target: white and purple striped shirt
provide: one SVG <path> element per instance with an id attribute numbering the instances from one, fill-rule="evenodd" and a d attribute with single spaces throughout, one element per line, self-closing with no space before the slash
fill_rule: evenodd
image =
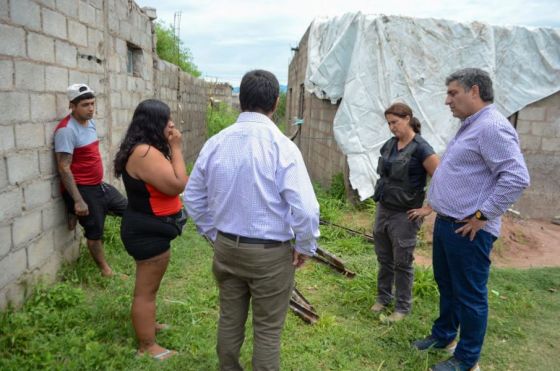
<path id="1" fill-rule="evenodd" d="M 530 177 L 519 144 L 518 135 L 509 121 L 491 104 L 464 120 L 455 136 L 448 145 L 439 165 L 432 178 L 428 194 L 428 202 L 436 212 L 460 220 L 469 217 L 479 210 L 489 219 L 483 229 L 496 237 L 500 235 L 501 216 L 519 197 L 524 189 L 529 185 Z"/>
<path id="2" fill-rule="evenodd" d="M 217 231 L 248 237 L 282 241 L 286 241 L 295 238 L 295 249 L 299 252 L 308 255 L 314 255 L 316 248 L 316 240 L 319 236 L 319 206 L 301 154 L 297 146 L 286 137 L 267 116 L 253 112 L 245 112 L 240 114 L 236 123 L 217 134 L 208 140 L 201 151 L 188 181 L 184 195 L 185 207 L 200 232 L 215 241 Z"/>

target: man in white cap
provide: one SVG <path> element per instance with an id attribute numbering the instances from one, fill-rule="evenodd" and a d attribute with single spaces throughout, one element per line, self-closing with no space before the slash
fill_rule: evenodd
<path id="1" fill-rule="evenodd" d="M 84 84 L 73 84 L 67 88 L 67 95 L 70 102 L 69 106 L 71 113 L 62 120 L 55 129 L 54 144 L 58 169 L 61 179 L 61 191 L 68 210 L 69 222 L 69 229 L 74 229 L 77 218 L 84 229 L 84 234 L 87 240 L 87 245 L 93 259 L 100 269 L 103 276 L 111 276 L 113 272 L 105 260 L 102 241 L 105 216 L 109 213 L 121 216 L 127 206 L 127 201 L 118 190 L 103 181 L 103 167 L 95 123 L 92 119 L 95 109 L 95 98 L 94 91 Z"/>

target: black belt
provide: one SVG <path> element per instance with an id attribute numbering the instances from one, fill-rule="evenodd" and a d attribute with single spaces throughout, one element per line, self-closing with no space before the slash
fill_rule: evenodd
<path id="1" fill-rule="evenodd" d="M 265 239 L 254 238 L 235 235 L 236 234 L 225 233 L 220 231 L 219 234 L 220 234 L 226 238 L 235 241 L 239 243 L 250 244 L 278 245 L 279 246 L 285 242 L 286 241 L 281 241 Z"/>
<path id="2" fill-rule="evenodd" d="M 437 213 L 437 218 L 453 223 L 467 223 L 461 220 L 458 220 L 452 217 Z"/>

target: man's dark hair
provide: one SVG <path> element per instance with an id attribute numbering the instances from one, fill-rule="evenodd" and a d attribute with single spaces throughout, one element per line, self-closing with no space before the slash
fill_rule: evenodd
<path id="1" fill-rule="evenodd" d="M 95 98 L 94 94 L 90 93 L 86 93 L 86 94 L 81 95 L 77 97 L 69 103 L 76 105 L 81 101 L 83 100 Z"/>
<path id="2" fill-rule="evenodd" d="M 266 114 L 272 112 L 279 95 L 279 83 L 276 77 L 271 72 L 263 70 L 254 70 L 246 73 L 243 77 L 240 86 L 240 93 L 239 95 L 241 110 L 245 112 L 246 111 L 258 112 Z"/>
<path id="3" fill-rule="evenodd" d="M 456 81 L 468 92 L 474 85 L 478 86 L 480 98 L 485 102 L 493 102 L 494 96 L 492 81 L 488 73 L 478 68 L 465 68 L 455 72 L 446 78 L 446 85 L 449 85 L 452 81 Z"/>
<path id="4" fill-rule="evenodd" d="M 167 158 L 170 158 L 170 149 L 167 138 L 165 137 L 164 132 L 170 118 L 170 109 L 168 105 L 161 101 L 154 99 L 149 99 L 140 103 L 134 111 L 133 117 L 114 160 L 114 174 L 119 178 L 125 169 L 127 161 L 135 146 L 139 144 L 147 144 L 156 148 Z"/>

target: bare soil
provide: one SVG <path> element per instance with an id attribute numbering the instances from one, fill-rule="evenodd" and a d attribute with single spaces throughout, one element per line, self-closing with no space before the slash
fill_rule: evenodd
<path id="1" fill-rule="evenodd" d="M 552 224 L 549 220 L 523 219 L 507 215 L 502 218 L 502 226 L 501 235 L 494 245 L 492 253 L 492 265 L 499 267 L 524 268 L 539 267 L 560 267 L 560 225 Z M 428 244 L 427 248 L 416 249 L 416 264 L 427 266 L 431 265 L 431 252 L 432 234 L 435 217 L 433 213 L 431 216 L 427 217 L 422 228 L 424 233 L 424 237 Z"/>

